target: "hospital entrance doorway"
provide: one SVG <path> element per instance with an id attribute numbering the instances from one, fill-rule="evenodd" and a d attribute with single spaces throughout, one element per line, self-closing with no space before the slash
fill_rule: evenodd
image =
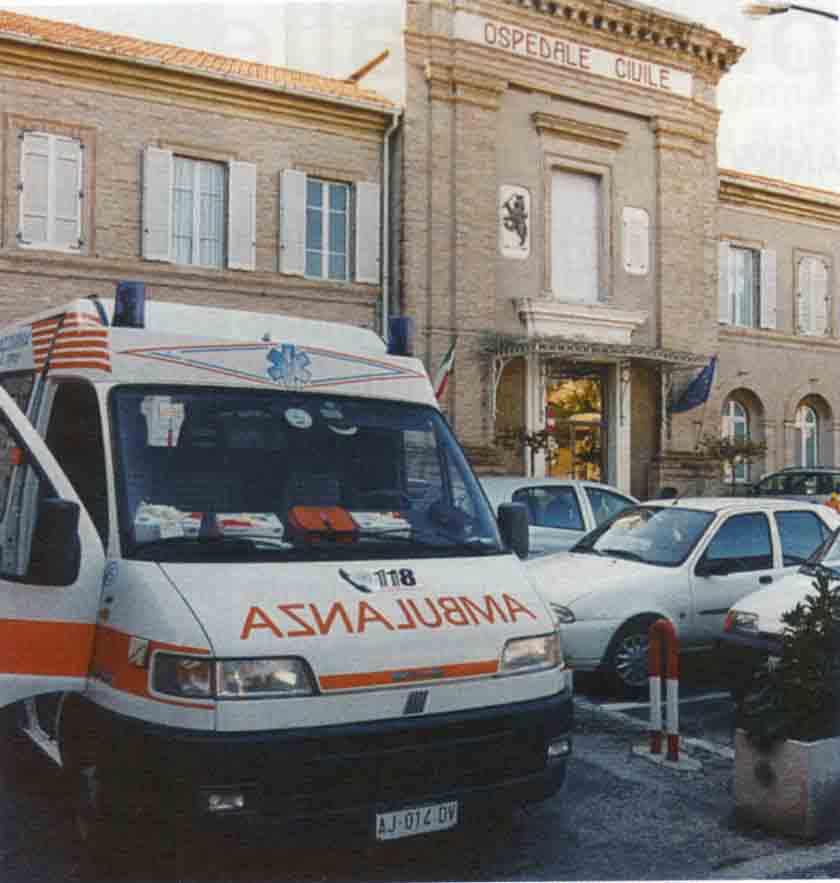
<path id="1" fill-rule="evenodd" d="M 608 473 L 605 459 L 607 450 L 605 402 L 606 370 L 600 366 L 563 364 L 556 372 L 549 371 L 546 389 L 546 426 L 553 436 L 552 452 L 548 466 L 550 477 L 602 481 Z"/>

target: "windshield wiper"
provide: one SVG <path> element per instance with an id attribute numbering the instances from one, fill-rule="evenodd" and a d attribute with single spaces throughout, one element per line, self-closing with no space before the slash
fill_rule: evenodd
<path id="1" fill-rule="evenodd" d="M 133 544 L 131 551 L 134 554 L 162 546 L 178 546 L 196 544 L 219 547 L 224 545 L 231 546 L 238 546 L 244 549 L 254 549 L 260 541 L 265 540 L 270 543 L 279 541 L 273 541 L 269 538 L 262 537 L 228 536 L 211 536 L 195 535 L 191 536 L 177 535 L 179 536 L 161 537 Z"/>
<path id="2" fill-rule="evenodd" d="M 602 555 L 615 557 L 645 563 L 645 559 L 637 553 L 625 549 L 611 548 L 599 550 Z"/>

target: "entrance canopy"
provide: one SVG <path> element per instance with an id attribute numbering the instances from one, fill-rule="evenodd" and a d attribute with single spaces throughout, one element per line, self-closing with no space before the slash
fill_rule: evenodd
<path id="1" fill-rule="evenodd" d="M 480 350 L 492 362 L 493 376 L 492 417 L 495 418 L 496 393 L 503 370 L 510 360 L 520 357 L 536 357 L 542 362 L 557 358 L 592 361 L 610 364 L 641 362 L 659 366 L 667 376 L 676 369 L 690 369 L 705 366 L 709 359 L 709 355 L 677 350 L 673 350 L 638 344 L 612 343 L 570 338 L 559 336 L 541 336 L 507 335 L 489 331 L 481 337 Z"/>

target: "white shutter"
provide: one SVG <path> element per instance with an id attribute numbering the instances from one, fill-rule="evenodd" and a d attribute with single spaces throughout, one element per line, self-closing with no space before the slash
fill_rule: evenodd
<path id="1" fill-rule="evenodd" d="M 49 240 L 49 192 L 50 170 L 50 136 L 45 134 L 28 132 L 23 134 L 21 155 L 18 239 L 23 244 L 46 244 Z"/>
<path id="2" fill-rule="evenodd" d="M 256 166 L 251 163 L 231 161 L 229 165 L 228 188 L 228 266 L 233 269 L 254 270 L 256 253 Z"/>
<path id="3" fill-rule="evenodd" d="M 173 152 L 149 146 L 144 149 L 143 172 L 143 207 L 142 212 L 143 232 L 142 237 L 143 257 L 148 260 L 171 261 L 171 228 L 172 206 Z"/>
<path id="4" fill-rule="evenodd" d="M 381 236 L 380 187 L 374 182 L 359 182 L 355 188 L 356 198 L 355 227 L 356 265 L 355 277 L 357 282 L 376 284 L 380 282 L 380 244 Z"/>
<path id="5" fill-rule="evenodd" d="M 288 169 L 281 173 L 280 239 L 279 246 L 280 272 L 293 275 L 305 275 L 306 221 L 306 188 L 307 178 L 306 173 Z"/>
<path id="6" fill-rule="evenodd" d="M 760 327 L 771 329 L 776 328 L 776 291 L 777 287 L 776 276 L 776 254 L 774 250 L 765 249 L 760 252 L 760 264 L 761 268 L 760 279 Z"/>
<path id="7" fill-rule="evenodd" d="M 729 324 L 732 320 L 732 303 L 733 293 L 730 276 L 730 243 L 721 241 L 719 245 L 718 266 L 719 276 L 719 308 L 718 319 L 720 323 Z"/>
<path id="8" fill-rule="evenodd" d="M 79 141 L 73 138 L 54 136 L 53 144 L 54 182 L 51 243 L 56 247 L 79 249 L 81 244 L 82 147 Z"/>
<path id="9" fill-rule="evenodd" d="M 813 320 L 813 334 L 823 336 L 829 333 L 828 308 L 828 269 L 824 260 L 815 256 L 811 261 L 811 287 L 814 319 Z"/>
<path id="10" fill-rule="evenodd" d="M 812 291 L 811 258 L 803 257 L 798 261 L 797 270 L 797 289 L 796 293 L 797 301 L 797 331 L 801 334 L 809 334 L 813 332 L 812 321 L 813 317 L 812 302 Z"/>

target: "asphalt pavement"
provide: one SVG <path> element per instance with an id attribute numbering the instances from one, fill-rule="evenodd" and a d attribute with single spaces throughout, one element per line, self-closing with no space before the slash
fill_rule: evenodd
<path id="1" fill-rule="evenodd" d="M 578 686 L 573 756 L 563 791 L 547 802 L 520 813 L 506 826 L 488 820 L 467 830 L 385 844 L 339 843 L 314 830 L 311 844 L 291 843 L 277 836 L 179 838 L 172 833 L 137 848 L 131 831 L 124 842 L 114 842 L 114 860 L 107 868 L 82 861 L 70 820 L 71 799 L 66 787 L 42 758 L 26 746 L 10 756 L 8 743 L 0 745 L 0 880 L 4 883 L 74 883 L 85 880 L 166 881 L 271 881 L 635 880 L 824 878 L 840 876 L 840 838 L 806 845 L 744 824 L 735 814 L 732 793 L 734 707 L 711 664 L 687 665 L 681 688 L 681 756 L 692 763 L 681 766 L 654 762 L 647 751 L 647 704 L 615 700 L 581 678 Z"/>

